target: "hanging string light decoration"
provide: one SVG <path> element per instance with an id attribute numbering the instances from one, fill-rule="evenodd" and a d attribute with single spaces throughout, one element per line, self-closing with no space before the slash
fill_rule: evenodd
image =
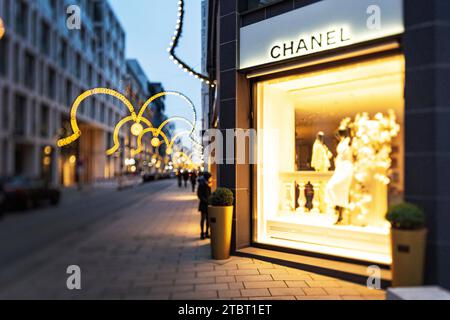
<path id="1" fill-rule="evenodd" d="M 182 35 L 184 23 L 184 18 L 185 14 L 184 7 L 185 5 L 184 0 L 179 0 L 178 5 L 178 15 L 177 22 L 174 34 L 170 43 L 170 47 L 166 50 L 169 52 L 169 58 L 181 69 L 185 72 L 208 85 L 212 88 L 216 87 L 216 82 L 211 78 L 196 71 L 187 64 L 176 55 L 176 48 L 178 47 L 179 41 Z"/>

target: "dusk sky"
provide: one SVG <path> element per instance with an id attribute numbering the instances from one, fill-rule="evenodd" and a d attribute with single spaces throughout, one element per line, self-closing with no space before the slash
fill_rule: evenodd
<path id="1" fill-rule="evenodd" d="M 135 0 L 131 1 L 121 0 L 109 0 L 126 32 L 126 58 L 137 58 L 149 78 L 153 82 L 162 82 L 166 90 L 180 91 L 186 95 L 196 104 L 199 121 L 201 118 L 201 85 L 199 81 L 180 70 L 169 58 L 167 49 L 174 32 L 177 19 L 178 1 L 174 0 L 157 1 L 153 0 Z M 184 31 L 177 52 L 180 57 L 197 70 L 201 72 L 201 0 L 188 0 L 186 4 L 186 11 Z M 181 116 L 191 120 L 192 114 L 188 106 L 178 98 L 168 98 L 166 103 L 168 116 Z M 178 129 L 188 129 L 182 124 L 177 124 Z"/>

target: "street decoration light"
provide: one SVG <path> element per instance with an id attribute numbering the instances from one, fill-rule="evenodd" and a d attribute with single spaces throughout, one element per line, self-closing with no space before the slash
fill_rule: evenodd
<path id="1" fill-rule="evenodd" d="M 175 51 L 178 45 L 183 31 L 185 11 L 184 10 L 184 4 L 185 6 L 184 0 L 179 0 L 178 5 L 178 15 L 177 22 L 173 36 L 168 49 L 167 50 L 169 54 L 169 58 L 181 69 L 186 73 L 207 84 L 212 88 L 216 87 L 216 82 L 209 77 L 200 73 L 196 71 L 192 68 L 186 63 L 177 56 Z"/>
<path id="2" fill-rule="evenodd" d="M 123 118 L 116 125 L 113 134 L 113 147 L 106 151 L 106 155 L 113 155 L 119 149 L 120 145 L 119 132 L 124 125 L 129 122 L 133 122 L 131 129 L 131 133 L 135 136 L 139 137 L 148 132 L 153 132 L 152 145 L 155 147 L 161 144 L 155 140 L 161 135 L 168 146 L 170 143 L 164 133 L 163 128 L 172 121 L 179 120 L 186 122 L 190 125 L 191 129 L 189 136 L 193 143 L 199 145 L 200 143 L 193 138 L 197 120 L 197 116 L 195 106 L 189 98 L 180 92 L 170 91 L 158 93 L 147 100 L 137 114 L 131 102 L 122 94 L 114 90 L 106 88 L 96 88 L 85 91 L 77 97 L 71 109 L 70 118 L 70 122 L 73 133 L 69 136 L 58 140 L 57 147 L 64 147 L 74 142 L 79 139 L 82 133 L 78 125 L 77 112 L 79 107 L 84 100 L 94 95 L 98 95 L 102 94 L 111 96 L 121 101 L 128 109 L 130 115 Z M 144 117 L 145 110 L 156 100 L 162 97 L 171 95 L 179 97 L 186 101 L 192 111 L 193 117 L 192 122 L 180 117 L 174 117 L 166 120 L 156 129 L 150 121 Z M 148 129 L 144 129 L 142 122 L 146 125 Z M 142 138 L 138 139 L 142 143 Z M 138 150 L 142 148 L 141 144 Z"/>

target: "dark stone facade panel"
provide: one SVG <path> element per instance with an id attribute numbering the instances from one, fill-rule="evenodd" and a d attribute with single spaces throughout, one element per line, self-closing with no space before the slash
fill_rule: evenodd
<path id="1" fill-rule="evenodd" d="M 450 112 L 450 64 L 443 67 L 438 67 L 435 72 L 436 74 L 436 104 L 440 109 L 444 109 Z M 450 43 L 450 38 L 448 40 Z"/>
<path id="2" fill-rule="evenodd" d="M 425 1 L 421 0 L 404 0 L 404 8 L 406 20 L 405 19 L 405 24 L 407 28 L 413 26 L 423 23 L 425 23 L 433 20 L 435 9 L 435 0 L 429 0 Z"/>
<path id="3" fill-rule="evenodd" d="M 230 14 L 226 16 L 225 16 L 220 19 L 220 26 L 221 24 L 220 33 L 220 43 L 226 43 L 231 41 L 235 41 L 237 38 L 237 16 L 234 14 Z"/>
<path id="4" fill-rule="evenodd" d="M 236 127 L 236 100 L 234 99 L 229 99 L 231 100 L 221 101 L 220 104 L 219 118 L 220 120 L 219 125 L 220 129 L 235 129 Z M 225 137 L 225 132 L 224 135 Z"/>
<path id="5" fill-rule="evenodd" d="M 448 25 L 436 27 L 437 50 L 436 51 L 436 59 L 439 64 L 449 64 L 450 66 L 450 22 L 448 22 Z"/>
<path id="6" fill-rule="evenodd" d="M 407 57 L 406 62 L 407 67 L 414 67 L 422 65 L 429 65 L 435 63 L 436 56 L 435 37 L 435 30 L 434 26 L 428 26 L 411 30 L 407 32 L 404 36 L 404 45 L 405 49 L 408 53 Z"/>
<path id="7" fill-rule="evenodd" d="M 227 43 L 220 46 L 221 54 L 220 69 L 223 71 L 233 69 L 237 68 L 236 67 L 236 62 L 237 64 L 236 57 L 237 43 L 236 41 L 232 41 Z"/>
<path id="8" fill-rule="evenodd" d="M 438 212 L 436 220 L 438 222 L 436 226 L 437 230 L 437 232 L 439 235 L 439 240 L 442 242 L 447 243 L 447 245 L 450 245 L 450 234 L 449 230 L 450 226 L 450 199 L 448 200 L 444 200 L 444 199 L 437 202 L 437 209 L 436 211 Z"/>
<path id="9" fill-rule="evenodd" d="M 434 197 L 436 192 L 436 160 L 434 155 L 410 155 L 406 154 L 405 165 L 405 194 L 410 197 Z"/>
<path id="10" fill-rule="evenodd" d="M 241 23 L 241 25 L 242 27 L 259 22 L 265 20 L 266 16 L 266 11 L 264 10 L 259 10 L 248 13 L 242 16 Z"/>
<path id="11" fill-rule="evenodd" d="M 440 286 L 449 289 L 450 287 L 450 272 L 449 274 L 450 266 L 450 245 L 447 243 L 440 243 L 435 245 L 436 261 L 434 280 L 432 283 L 436 283 Z"/>
<path id="12" fill-rule="evenodd" d="M 322 0 L 294 0 L 294 8 L 299 8 L 318 2 Z"/>
<path id="13" fill-rule="evenodd" d="M 234 190 L 235 188 L 236 177 L 235 170 L 235 166 L 233 165 L 221 164 L 223 165 L 218 166 L 218 176 L 219 186 L 222 187 L 228 188 Z"/>
<path id="14" fill-rule="evenodd" d="M 428 109 L 432 109 L 436 104 L 436 97 L 435 93 L 436 87 L 436 69 L 428 66 L 406 69 L 406 88 L 405 92 L 406 104 L 405 108 L 407 112 L 411 110 Z M 408 61 L 410 53 L 409 50 L 405 59 Z"/>
<path id="15" fill-rule="evenodd" d="M 293 10 L 294 9 L 294 5 L 292 0 L 290 1 L 285 1 L 278 3 L 275 4 L 266 8 L 266 18 L 270 18 L 279 15 Z"/>
<path id="16" fill-rule="evenodd" d="M 221 72 L 220 75 L 220 94 L 221 100 L 235 99 L 236 95 L 236 71 L 234 70 L 228 70 L 230 71 Z M 222 102 L 221 104 L 221 109 L 222 107 Z"/>
<path id="17" fill-rule="evenodd" d="M 436 170 L 437 174 L 436 183 L 437 181 L 436 190 L 436 196 L 439 198 L 443 198 L 450 199 L 450 154 L 443 154 L 439 153 L 436 158 Z M 449 231 L 450 233 L 450 224 L 448 224 Z M 447 214 L 450 214 L 448 211 Z"/>
<path id="18" fill-rule="evenodd" d="M 237 11 L 237 0 L 219 0 L 220 4 L 220 15 L 223 16 Z"/>
<path id="19" fill-rule="evenodd" d="M 450 136 L 450 111 L 445 112 L 441 112 L 436 115 L 436 144 L 435 142 L 437 152 L 442 153 L 450 154 L 450 142 L 449 144 Z M 448 105 L 447 108 L 450 109 L 450 105 Z M 450 185 L 450 180 L 449 183 Z"/>
<path id="20" fill-rule="evenodd" d="M 435 144 L 434 143 L 436 134 L 435 133 L 435 116 L 433 111 L 431 109 L 425 113 L 420 112 L 418 113 L 406 114 L 405 119 L 407 125 L 405 127 L 405 148 L 409 153 L 413 153 L 434 152 L 435 148 Z"/>
<path id="21" fill-rule="evenodd" d="M 435 0 L 436 2 L 436 18 L 440 21 L 445 21 L 450 22 L 450 1 L 446 0 Z"/>

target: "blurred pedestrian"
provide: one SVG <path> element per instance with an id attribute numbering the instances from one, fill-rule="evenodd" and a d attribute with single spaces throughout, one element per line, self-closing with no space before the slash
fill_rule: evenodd
<path id="1" fill-rule="evenodd" d="M 179 169 L 177 172 L 178 187 L 181 188 L 182 186 L 182 173 Z"/>
<path id="2" fill-rule="evenodd" d="M 186 169 L 183 173 L 184 187 L 187 188 L 187 184 L 189 179 L 189 173 Z"/>
<path id="3" fill-rule="evenodd" d="M 190 179 L 192 187 L 192 191 L 194 194 L 195 190 L 198 177 L 197 173 L 198 172 L 194 171 L 190 174 Z"/>
<path id="4" fill-rule="evenodd" d="M 77 186 L 79 191 L 81 191 L 83 186 L 84 170 L 84 162 L 83 158 L 79 157 L 76 161 L 76 165 L 75 163 L 76 168 Z"/>
<path id="5" fill-rule="evenodd" d="M 201 233 L 200 237 L 203 241 L 206 238 L 210 238 L 209 231 L 208 205 L 208 200 L 211 194 L 211 189 L 212 181 L 210 172 L 205 172 L 198 180 L 199 183 L 197 191 L 197 195 L 199 200 L 199 207 L 198 209 L 201 214 L 200 225 Z"/>

